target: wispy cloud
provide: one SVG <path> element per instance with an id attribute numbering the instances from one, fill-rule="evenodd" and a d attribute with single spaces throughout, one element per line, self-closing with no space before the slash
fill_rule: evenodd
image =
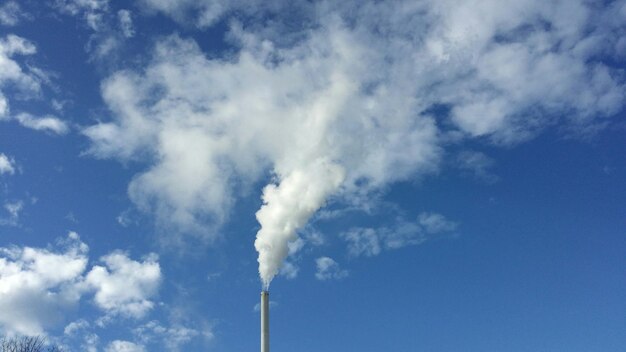
<path id="1" fill-rule="evenodd" d="M 71 16 L 77 19 L 89 28 L 90 32 L 89 39 L 85 48 L 89 55 L 92 63 L 98 64 L 99 68 L 107 70 L 117 67 L 118 63 L 123 56 L 123 50 L 125 49 L 127 41 L 135 35 L 135 27 L 133 23 L 133 15 L 130 9 L 121 9 L 116 12 L 112 10 L 109 0 L 56 0 L 54 7 L 60 14 Z"/>
<path id="2" fill-rule="evenodd" d="M 59 11 L 70 15 L 83 17 L 90 28 L 96 31 L 99 30 L 102 24 L 104 14 L 109 10 L 109 0 L 55 0 L 54 6 Z"/>
<path id="3" fill-rule="evenodd" d="M 164 345 L 170 351 L 175 351 L 184 350 L 183 346 L 194 340 L 201 339 L 210 340 L 214 338 L 213 330 L 208 326 L 202 327 L 203 323 L 192 327 L 179 324 L 173 324 L 169 326 L 165 326 L 156 320 L 151 321 L 141 325 L 133 330 L 133 334 L 140 343 L 149 346 L 150 344 L 159 345 Z"/>
<path id="4" fill-rule="evenodd" d="M 146 350 L 144 346 L 139 344 L 134 343 L 129 341 L 119 340 L 114 340 L 105 348 L 105 352 L 145 352 Z"/>
<path id="5" fill-rule="evenodd" d="M 40 116 L 35 116 L 26 112 L 12 113 L 9 99 L 2 90 L 6 87 L 14 88 L 18 93 L 16 99 L 37 99 L 41 98 L 42 90 L 42 86 L 51 84 L 50 78 L 48 73 L 34 66 L 23 65 L 14 57 L 32 55 L 37 52 L 36 46 L 28 40 L 12 34 L 10 34 L 0 39 L 0 121 L 16 121 L 24 127 L 40 131 L 43 131 L 55 134 L 64 134 L 68 132 L 69 128 L 68 124 L 57 117 L 50 115 Z"/>
<path id="6" fill-rule="evenodd" d="M 9 99 L 7 98 L 2 89 L 6 86 L 14 86 L 24 97 L 37 97 L 41 91 L 41 86 L 38 77 L 30 72 L 15 59 L 15 56 L 34 55 L 37 50 L 34 44 L 24 38 L 11 34 L 0 38 L 0 120 L 4 120 L 9 117 L 10 109 Z"/>
<path id="7" fill-rule="evenodd" d="M 27 14 L 23 12 L 19 4 L 15 1 L 6 1 L 4 4 L 0 5 L 0 25 L 7 26 L 14 26 L 18 24 L 21 20 L 29 18 Z"/>
<path id="8" fill-rule="evenodd" d="M 20 123 L 24 127 L 39 131 L 47 132 L 59 135 L 65 134 L 69 131 L 69 127 L 67 123 L 56 117 L 51 115 L 47 115 L 42 117 L 37 117 L 27 113 L 20 113 L 13 118 Z"/>
<path id="9" fill-rule="evenodd" d="M 8 216 L 0 217 L 0 225 L 9 226 L 18 226 L 19 222 L 20 214 L 24 207 L 24 202 L 19 200 L 17 201 L 9 202 L 5 202 L 3 206 Z"/>
<path id="10" fill-rule="evenodd" d="M 70 323 L 66 325 L 63 331 L 65 339 L 72 339 L 70 340 L 78 339 L 81 347 L 83 351 L 90 352 L 97 352 L 100 338 L 93 330 L 93 326 L 87 320 L 83 319 L 79 319 Z"/>
<path id="11" fill-rule="evenodd" d="M 135 34 L 131 12 L 128 10 L 119 10 L 117 14 L 120 27 L 122 34 L 127 38 L 132 38 Z"/>
<path id="12" fill-rule="evenodd" d="M 346 270 L 341 268 L 336 261 L 329 257 L 320 257 L 315 260 L 317 270 L 315 274 L 316 279 L 321 281 L 334 280 L 340 280 L 346 278 L 350 273 Z"/>
<path id="13" fill-rule="evenodd" d="M 461 170 L 470 173 L 475 179 L 490 183 L 498 182 L 499 177 L 491 172 L 491 168 L 493 167 L 494 163 L 493 159 L 492 159 L 483 153 L 475 151 L 466 150 L 459 153 L 455 161 L 458 166 Z"/>
<path id="14" fill-rule="evenodd" d="M 299 271 L 299 267 L 295 264 L 289 261 L 285 261 L 280 269 L 279 275 L 283 276 L 288 279 L 295 279 L 298 275 Z"/>
<path id="15" fill-rule="evenodd" d="M 0 175 L 5 174 L 11 174 L 11 175 L 15 173 L 15 163 L 14 159 L 10 157 L 3 153 L 0 153 Z"/>
<path id="16" fill-rule="evenodd" d="M 348 252 L 352 257 L 365 256 L 375 256 L 379 254 L 384 250 L 388 250 L 397 249 L 413 245 L 418 245 L 432 238 L 433 236 L 452 233 L 457 229 L 457 224 L 447 219 L 442 214 L 424 212 L 419 215 L 416 221 L 406 221 L 403 217 L 398 217 L 392 226 L 384 226 L 376 228 L 353 228 L 339 235 L 346 241 L 348 248 Z"/>

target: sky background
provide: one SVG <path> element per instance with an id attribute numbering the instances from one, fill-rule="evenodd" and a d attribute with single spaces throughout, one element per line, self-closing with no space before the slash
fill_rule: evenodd
<path id="1" fill-rule="evenodd" d="M 71 351 L 243 351 L 259 349 L 259 252 L 262 277 L 270 283 L 272 351 L 392 351 L 623 352 L 626 344 L 626 1 L 453 0 L 435 1 L 318 1 L 22 0 L 0 2 L 0 332 L 6 336 L 41 335 Z"/>

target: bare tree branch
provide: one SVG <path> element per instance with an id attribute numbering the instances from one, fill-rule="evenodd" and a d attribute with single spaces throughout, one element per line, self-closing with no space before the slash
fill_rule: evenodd
<path id="1" fill-rule="evenodd" d="M 23 336 L 25 337 L 1 338 L 0 341 L 0 352 L 62 352 L 62 350 L 59 346 L 53 345 L 47 346 L 45 338 L 40 336 Z"/>

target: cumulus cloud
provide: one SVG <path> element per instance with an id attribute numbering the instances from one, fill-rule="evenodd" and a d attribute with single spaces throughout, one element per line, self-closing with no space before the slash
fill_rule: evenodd
<path id="1" fill-rule="evenodd" d="M 5 154 L 4 153 L 0 153 L 0 175 L 5 174 L 11 174 L 11 175 L 15 173 L 15 162 L 13 158 L 11 158 Z"/>
<path id="2" fill-rule="evenodd" d="M 552 125 L 567 133 L 587 134 L 603 127 L 624 108 L 624 78 L 609 62 L 616 57 L 625 32 L 621 2 L 613 2 L 604 10 L 582 0 L 554 1 L 527 0 L 433 1 L 371 1 L 321 2 L 293 5 L 311 7 L 307 19 L 294 26 L 290 11 L 275 11 L 271 21 L 255 21 L 247 27 L 233 20 L 227 38 L 238 50 L 223 57 L 207 57 L 193 40 L 174 35 L 158 41 L 145 68 L 118 71 L 103 82 L 102 95 L 112 114 L 111 118 L 83 130 L 92 142 L 89 152 L 96 157 L 148 161 L 148 167 L 133 178 L 127 193 L 140 210 L 154 214 L 160 227 L 174 233 L 189 233 L 212 239 L 218 231 L 206 225 L 224 222 L 240 192 L 263 180 L 268 183 L 263 192 L 263 208 L 256 214 L 262 226 L 256 240 L 262 279 L 266 285 L 279 270 L 288 253 L 287 245 L 315 212 L 330 201 L 342 202 L 355 197 L 367 203 L 368 195 L 396 181 L 418 178 L 439 169 L 447 143 L 478 139 L 498 145 L 511 145 L 527 140 Z M 191 13 L 197 26 L 206 26 L 237 13 L 262 19 L 272 8 L 288 9 L 282 1 L 241 1 L 235 2 L 142 0 L 144 6 L 184 22 Z M 382 248 L 417 238 L 383 241 Z"/>
<path id="3" fill-rule="evenodd" d="M 418 245 L 437 235 L 454 232 L 457 228 L 457 224 L 447 219 L 442 214 L 423 212 L 417 217 L 417 221 L 410 222 L 400 217 L 396 219 L 396 222 L 391 226 L 384 226 L 377 228 L 353 228 L 339 235 L 346 241 L 348 246 L 348 252 L 352 257 L 365 256 L 375 256 L 379 254 L 384 250 L 398 249 L 404 247 L 414 245 Z"/>
<path id="4" fill-rule="evenodd" d="M 10 334 L 16 333 L 28 335 L 44 334 L 46 328 L 55 326 L 63 322 L 67 311 L 76 307 L 81 298 L 88 294 L 95 293 L 94 302 L 109 315 L 122 314 L 126 316 L 137 317 L 143 316 L 153 304 L 148 298 L 154 295 L 160 281 L 160 271 L 155 256 L 150 256 L 142 262 L 133 261 L 121 252 L 114 252 L 102 258 L 105 266 L 95 266 L 85 275 L 88 263 L 88 247 L 75 232 L 70 232 L 67 237 L 59 241 L 57 250 L 14 246 L 0 249 L 0 327 L 0 331 Z M 98 337 L 87 330 L 89 322 L 79 320 L 66 326 L 65 334 L 69 336 L 79 334 L 85 337 L 84 346 L 96 346 Z"/>
<path id="5" fill-rule="evenodd" d="M 154 306 L 154 302 L 149 299 L 155 295 L 161 280 L 161 272 L 156 255 L 149 255 L 143 262 L 133 261 L 124 252 L 115 252 L 101 258 L 104 266 L 96 265 L 86 276 L 85 281 L 88 286 L 95 290 L 95 296 L 94 301 L 97 306 L 111 315 L 119 315 L 137 318 L 145 316 Z"/>
<path id="6" fill-rule="evenodd" d="M 81 280 L 81 276 L 87 265 L 87 254 L 88 247 L 81 241 L 76 233 L 69 233 L 65 243 L 65 250 L 58 252 L 53 252 L 49 250 L 29 247 L 21 247 L 0 248 L 0 312 L 0 329 L 6 332 L 33 335 L 44 333 L 44 329 L 61 321 L 66 310 L 76 305 L 81 295 L 77 286 Z"/>
<path id="7" fill-rule="evenodd" d="M 105 352 L 145 352 L 146 350 L 144 346 L 128 341 L 118 340 L 114 340 L 105 348 Z"/>
<path id="8" fill-rule="evenodd" d="M 319 280 L 323 281 L 330 280 L 339 280 L 344 278 L 348 276 L 348 271 L 344 269 L 341 269 L 339 265 L 336 261 L 329 257 L 321 257 L 316 259 L 316 266 L 317 270 L 314 276 Z"/>

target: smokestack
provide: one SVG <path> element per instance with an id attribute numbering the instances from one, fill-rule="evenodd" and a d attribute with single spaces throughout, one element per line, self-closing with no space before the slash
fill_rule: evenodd
<path id="1" fill-rule="evenodd" d="M 261 352 L 269 352 L 269 296 L 269 292 L 264 289 L 261 293 Z"/>

